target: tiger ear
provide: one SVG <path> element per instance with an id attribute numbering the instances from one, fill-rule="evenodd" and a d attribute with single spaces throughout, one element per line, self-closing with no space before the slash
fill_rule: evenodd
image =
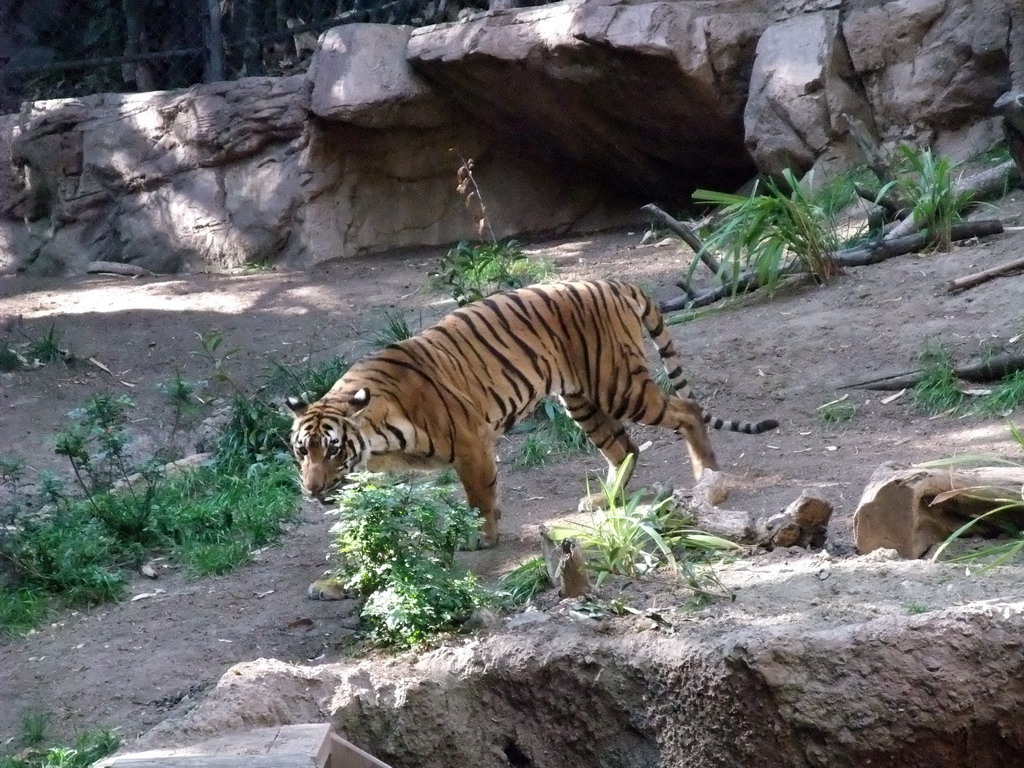
<path id="1" fill-rule="evenodd" d="M 367 406 L 371 396 L 365 388 L 360 388 L 350 399 L 348 403 L 358 410 L 361 410 Z"/>
<path id="2" fill-rule="evenodd" d="M 296 417 L 301 417 L 306 412 L 308 405 L 306 401 L 300 397 L 291 396 L 286 398 L 286 404 Z"/>

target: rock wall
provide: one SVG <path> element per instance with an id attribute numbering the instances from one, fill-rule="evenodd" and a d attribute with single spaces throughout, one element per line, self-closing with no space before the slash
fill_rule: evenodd
<path id="1" fill-rule="evenodd" d="M 0 267 L 39 273 L 79 272 L 95 260 L 133 263 L 156 272 L 220 269 L 255 263 L 280 263 L 296 267 L 395 248 L 440 245 L 477 237 L 476 224 L 454 187 L 460 157 L 473 157 L 492 223 L 499 236 L 536 236 L 601 228 L 637 218 L 639 204 L 652 201 L 681 208 L 697 186 L 731 190 L 756 173 L 844 169 L 862 160 L 847 134 L 846 116 L 855 115 L 884 147 L 910 139 L 959 159 L 989 149 L 999 134 L 991 105 L 1002 92 L 1024 85 L 1024 5 L 1014 0 L 661 0 L 569 0 L 537 8 L 479 13 L 457 23 L 418 28 L 351 24 L 323 34 L 309 75 L 213 84 L 180 91 L 27 103 L 19 115 L 0 116 L 0 189 Z"/>
<path id="2" fill-rule="evenodd" d="M 1024 750 L 1024 727 L 1017 711 L 1024 688 L 1021 604 L 990 602 L 919 617 L 886 617 L 836 628 L 811 630 L 787 627 L 785 619 L 721 634 L 690 622 L 673 634 L 637 631 L 605 632 L 563 618 L 400 659 L 306 667 L 265 659 L 232 667 L 197 710 L 159 724 L 131 750 L 176 746 L 246 728 L 328 720 L 347 738 L 397 768 L 532 766 L 536 768 L 621 768 L 641 766 L 852 768 L 865 765 L 905 768 L 958 768 L 969 754 L 972 767 L 993 768 L 1019 764 Z"/>

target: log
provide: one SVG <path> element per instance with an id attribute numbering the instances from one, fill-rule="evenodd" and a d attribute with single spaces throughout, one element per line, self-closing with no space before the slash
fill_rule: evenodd
<path id="1" fill-rule="evenodd" d="M 93 274 L 97 273 L 136 277 L 141 276 L 151 276 L 155 274 L 149 270 L 134 264 L 104 261 L 93 261 L 86 268 L 86 272 Z"/>
<path id="2" fill-rule="evenodd" d="M 721 271 L 721 265 L 706 249 L 704 245 L 694 231 L 671 216 L 654 204 L 643 205 L 641 210 L 657 221 L 661 223 L 687 243 L 691 247 L 701 260 L 715 275 L 719 275 Z"/>
<path id="3" fill-rule="evenodd" d="M 1020 258 L 985 270 L 958 278 L 948 282 L 946 288 L 947 292 L 954 293 L 976 286 L 1001 276 L 1007 275 L 1024 269 L 1024 258 Z"/>
<path id="4" fill-rule="evenodd" d="M 927 246 L 930 237 L 925 233 L 917 233 L 895 240 L 882 240 L 868 245 L 837 251 L 831 256 L 834 263 L 841 267 L 863 266 L 877 263 L 896 256 L 917 251 Z M 734 294 L 732 285 L 723 285 L 700 293 L 693 297 L 686 296 L 662 302 L 659 307 L 663 313 L 706 306 Z M 1002 223 L 996 219 L 956 223 L 951 229 L 951 240 L 955 241 L 1001 233 L 1003 229 Z M 762 286 L 761 278 L 752 270 L 743 270 L 737 280 L 736 294 L 746 293 Z M 807 273 L 802 264 L 796 263 L 781 271 L 780 277 Z"/>
<path id="5" fill-rule="evenodd" d="M 1024 484 L 1024 468 L 1016 467 L 941 468 L 922 466 L 903 468 L 893 463 L 886 463 L 876 469 L 864 491 L 854 515 L 854 531 L 856 546 L 862 554 L 882 548 L 894 549 L 904 558 L 921 558 L 933 546 L 945 540 L 965 523 L 1011 501 L 1021 502 L 1021 489 Z M 1024 527 L 1024 509 L 1009 509 L 976 524 L 972 530 L 973 535 L 994 536 L 1004 532 L 1006 526 Z"/>
<path id="6" fill-rule="evenodd" d="M 858 182 L 854 182 L 854 189 L 858 196 L 867 201 L 880 206 L 886 210 L 893 219 L 901 220 L 909 214 L 909 207 L 907 203 L 896 196 L 889 192 L 880 195 L 878 191 L 872 189 Z"/>
<path id="7" fill-rule="evenodd" d="M 997 381 L 1024 368 L 1024 354 L 1003 353 L 981 361 L 954 368 L 953 374 L 956 378 L 973 383 L 981 383 Z M 838 389 L 860 388 L 884 391 L 894 391 L 915 386 L 926 376 L 926 370 L 917 370 L 884 376 L 862 381 L 840 385 Z"/>
<path id="8" fill-rule="evenodd" d="M 557 580 L 560 596 L 564 598 L 575 598 L 584 596 L 591 591 L 591 584 L 588 576 L 582 547 L 576 538 L 565 538 L 560 543 L 561 554 L 557 570 Z"/>
<path id="9" fill-rule="evenodd" d="M 836 252 L 833 258 L 836 263 L 843 267 L 863 266 L 876 263 L 896 256 L 918 251 L 927 246 L 931 240 L 926 233 L 915 233 L 899 238 L 890 238 L 888 234 L 885 239 L 866 246 L 860 246 Z M 951 241 L 957 241 L 1002 233 L 1004 229 L 1001 220 L 979 220 L 954 224 L 951 228 Z"/>

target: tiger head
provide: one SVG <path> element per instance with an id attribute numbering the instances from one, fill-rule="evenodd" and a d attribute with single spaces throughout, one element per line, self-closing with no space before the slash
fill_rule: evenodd
<path id="1" fill-rule="evenodd" d="M 356 418 L 369 402 L 369 395 L 365 389 L 359 389 L 346 403 L 325 398 L 309 405 L 300 397 L 289 397 L 286 401 L 294 416 L 291 434 L 291 447 L 299 466 L 301 485 L 305 493 L 321 501 L 325 501 L 326 495 L 345 481 L 349 473 L 356 469 L 367 457 L 369 449 Z"/>

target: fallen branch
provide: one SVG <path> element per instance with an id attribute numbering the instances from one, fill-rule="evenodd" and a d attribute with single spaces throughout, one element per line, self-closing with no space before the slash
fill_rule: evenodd
<path id="1" fill-rule="evenodd" d="M 886 210 L 892 219 L 904 219 L 909 213 L 909 207 L 905 201 L 901 200 L 891 193 L 879 194 L 879 192 L 868 187 L 858 182 L 854 182 L 854 189 L 858 196 L 867 201 L 880 206 Z"/>
<path id="2" fill-rule="evenodd" d="M 954 368 L 953 374 L 956 378 L 973 383 L 982 383 L 1000 380 L 1013 373 L 1024 368 L 1024 354 L 1016 354 L 1004 353 L 982 361 Z M 864 381 L 840 385 L 838 389 L 860 388 L 884 391 L 894 391 L 915 386 L 926 376 L 926 370 L 917 370 L 884 376 Z"/>
<path id="3" fill-rule="evenodd" d="M 643 205 L 641 210 L 657 221 L 661 223 L 678 236 L 691 247 L 705 265 L 716 275 L 720 274 L 721 266 L 717 260 L 707 252 L 702 242 L 693 230 L 671 216 L 654 204 Z"/>
<path id="4" fill-rule="evenodd" d="M 1007 275 L 1024 269 L 1024 258 L 1020 258 L 985 270 L 958 278 L 948 282 L 946 288 L 947 292 L 953 293 L 965 290 L 1001 276 Z"/>
<path id="5" fill-rule="evenodd" d="M 109 274 L 134 277 L 143 276 L 153 276 L 155 273 L 137 265 L 125 263 L 104 261 L 94 261 L 87 266 L 85 272 L 93 274 Z"/>
<path id="6" fill-rule="evenodd" d="M 858 147 L 868 165 L 883 185 L 892 180 L 889 171 L 889 164 L 882 151 L 862 121 L 854 115 L 846 113 L 844 117 L 850 136 Z"/>
<path id="7" fill-rule="evenodd" d="M 832 256 L 833 263 L 841 267 L 863 266 L 877 263 L 896 256 L 918 251 L 930 244 L 930 236 L 926 233 L 917 233 L 895 240 L 885 240 L 835 252 Z M 703 307 L 737 293 L 737 295 L 755 290 L 763 285 L 763 280 L 754 270 L 744 270 L 737 278 L 735 289 L 732 284 L 724 285 L 699 293 L 693 297 L 686 296 L 663 302 L 659 305 L 663 313 Z M 999 220 L 962 222 L 951 227 L 951 240 L 955 241 L 1001 233 L 1004 227 Z M 780 271 L 780 277 L 809 273 L 801 263 L 794 263 Z"/>

